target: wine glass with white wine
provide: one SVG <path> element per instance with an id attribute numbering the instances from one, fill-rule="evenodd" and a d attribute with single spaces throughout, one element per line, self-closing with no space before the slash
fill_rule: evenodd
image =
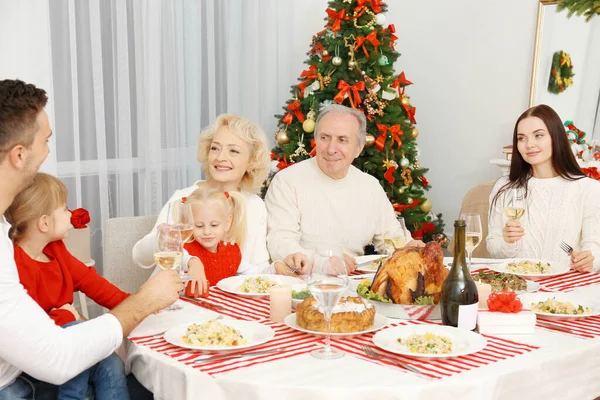
<path id="1" fill-rule="evenodd" d="M 177 200 L 169 204 L 169 210 L 167 222 L 171 227 L 172 229 L 180 231 L 183 243 L 187 243 L 193 240 L 194 221 L 190 203 Z"/>
<path id="2" fill-rule="evenodd" d="M 482 238 L 482 227 L 480 215 L 476 214 L 465 213 L 460 215 L 460 219 L 464 220 L 466 225 L 465 227 L 466 235 L 465 245 L 465 249 L 468 255 L 469 270 L 472 266 L 472 253 L 478 246 L 481 242 Z"/>
<path id="3" fill-rule="evenodd" d="M 154 259 L 157 265 L 163 270 L 176 270 L 181 275 L 181 269 L 183 246 L 183 241 L 181 235 L 181 231 L 165 224 L 157 227 L 157 233 L 154 248 Z M 178 310 L 183 307 L 174 304 L 164 309 L 168 311 Z"/>
<path id="4" fill-rule="evenodd" d="M 325 345 L 321 348 L 310 352 L 314 357 L 324 359 L 335 359 L 343 356 L 344 352 L 330 347 L 330 325 L 333 309 L 338 302 L 342 295 L 347 289 L 349 281 L 345 264 L 343 250 L 337 247 L 330 247 L 326 246 L 317 248 L 314 252 L 310 273 L 306 280 L 309 290 L 314 297 L 317 303 L 319 311 L 323 312 L 326 330 L 326 336 Z"/>
<path id="5" fill-rule="evenodd" d="M 520 222 L 525 213 L 526 206 L 525 197 L 525 188 L 513 188 L 509 190 L 506 201 L 506 205 L 503 211 L 506 218 L 510 221 L 518 221 Z M 518 250 L 520 247 L 520 241 L 519 240 L 516 244 Z"/>
<path id="6" fill-rule="evenodd" d="M 390 255 L 394 253 L 394 251 L 405 246 L 407 242 L 406 237 L 406 227 L 405 222 L 403 217 L 399 216 L 398 215 L 397 219 L 400 225 L 400 231 L 389 234 L 384 235 L 384 247 L 385 253 Z"/>

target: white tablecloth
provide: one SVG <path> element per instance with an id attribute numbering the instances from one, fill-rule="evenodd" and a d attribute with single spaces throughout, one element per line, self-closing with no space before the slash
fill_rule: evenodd
<path id="1" fill-rule="evenodd" d="M 279 360 L 212 376 L 191 368 L 147 347 L 127 342 L 127 364 L 140 382 L 155 394 L 156 399 L 287 399 L 291 400 L 374 399 L 438 400 L 456 398 L 461 400 L 524 399 L 569 399 L 578 400 L 593 399 L 600 394 L 600 339 L 583 339 L 567 334 L 552 332 L 538 328 L 534 335 L 511 336 L 505 338 L 539 346 L 538 350 L 442 379 L 429 380 L 349 356 L 336 360 L 318 360 L 308 354 Z M 215 313 L 181 301 L 185 307 L 178 322 L 187 322 L 194 317 L 204 318 Z M 576 292 L 594 298 L 600 289 L 600 285 L 579 288 Z M 153 323 L 161 326 L 161 315 L 173 322 L 176 311 L 157 315 Z M 147 334 L 154 330 L 146 324 L 139 329 Z"/>

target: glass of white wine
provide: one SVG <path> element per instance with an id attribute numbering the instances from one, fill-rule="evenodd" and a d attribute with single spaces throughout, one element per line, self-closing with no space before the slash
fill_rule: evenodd
<path id="1" fill-rule="evenodd" d="M 460 219 L 465 221 L 466 226 L 465 227 L 466 236 L 465 245 L 465 249 L 468 255 L 469 270 L 472 266 L 472 253 L 478 246 L 481 242 L 482 238 L 482 227 L 480 215 L 476 214 L 465 213 L 460 215 Z"/>
<path id="2" fill-rule="evenodd" d="M 178 200 L 177 201 L 170 203 L 167 223 L 171 226 L 172 229 L 177 230 L 181 232 L 181 238 L 185 244 L 193 240 L 194 221 L 190 203 Z"/>
<path id="3" fill-rule="evenodd" d="M 509 192 L 506 201 L 506 205 L 503 211 L 506 218 L 510 221 L 518 221 L 520 222 L 525 213 L 526 206 L 525 195 L 525 188 L 513 188 L 509 190 Z M 516 245 L 518 250 L 520 247 L 520 241 L 518 241 Z"/>
<path id="4" fill-rule="evenodd" d="M 323 312 L 326 331 L 325 345 L 321 348 L 310 352 L 314 357 L 322 359 L 333 359 L 342 357 L 346 353 L 330 347 L 330 325 L 333 309 L 338 302 L 342 295 L 347 289 L 349 282 L 342 249 L 336 246 L 324 246 L 316 249 L 313 254 L 311 269 L 306 279 L 309 290 L 314 297 L 318 305 L 319 311 Z"/>
<path id="5" fill-rule="evenodd" d="M 385 253 L 390 255 L 394 253 L 394 251 L 405 246 L 407 242 L 406 237 L 406 227 L 405 222 L 403 217 L 399 216 L 397 219 L 400 225 L 400 231 L 389 234 L 384 235 L 384 245 Z"/>
<path id="6" fill-rule="evenodd" d="M 181 231 L 165 224 L 157 228 L 157 233 L 154 248 L 154 259 L 157 265 L 163 270 L 175 270 L 182 276 L 181 266 L 182 262 L 183 242 L 181 235 Z M 166 308 L 168 311 L 181 309 L 182 307 L 175 304 Z"/>

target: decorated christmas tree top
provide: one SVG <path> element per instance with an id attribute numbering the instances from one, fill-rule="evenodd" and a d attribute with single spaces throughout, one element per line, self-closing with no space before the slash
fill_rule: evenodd
<path id="1" fill-rule="evenodd" d="M 442 233 L 443 225 L 441 218 L 431 213 L 432 203 L 424 195 L 429 186 L 425 174 L 427 170 L 419 165 L 419 150 L 416 140 L 419 134 L 416 124 L 416 110 L 406 93 L 406 87 L 412 84 L 402 72 L 396 75 L 393 65 L 400 55 L 395 49 L 396 29 L 392 23 L 384 28 L 386 4 L 379 0 L 334 0 L 329 2 L 325 28 L 314 35 L 306 62 L 308 68 L 301 72 L 298 85 L 292 86 L 292 97 L 284 108 L 284 114 L 275 116 L 279 119 L 279 130 L 276 135 L 277 146 L 272 150 L 273 173 L 315 155 L 313 135 L 317 114 L 325 105 L 337 103 L 358 109 L 365 113 L 367 120 L 367 142 L 364 150 L 354 162 L 355 166 L 377 178 L 385 190 L 397 213 L 404 217 L 407 228 L 413 232 L 413 237 L 429 240 L 433 237 L 445 244 L 446 240 Z"/>

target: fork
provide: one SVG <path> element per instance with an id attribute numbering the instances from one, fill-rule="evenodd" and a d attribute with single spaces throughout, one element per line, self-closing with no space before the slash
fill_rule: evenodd
<path id="1" fill-rule="evenodd" d="M 361 348 L 369 357 L 376 359 L 386 359 L 391 361 L 397 364 L 407 370 L 423 377 L 423 373 L 421 371 L 410 365 L 397 360 L 391 357 L 382 354 L 377 352 L 371 347 L 366 345 L 362 345 Z"/>
<path id="2" fill-rule="evenodd" d="M 572 247 L 565 242 L 563 241 L 561 241 L 560 244 L 561 249 L 566 252 L 569 256 L 571 256 L 574 250 Z"/>

